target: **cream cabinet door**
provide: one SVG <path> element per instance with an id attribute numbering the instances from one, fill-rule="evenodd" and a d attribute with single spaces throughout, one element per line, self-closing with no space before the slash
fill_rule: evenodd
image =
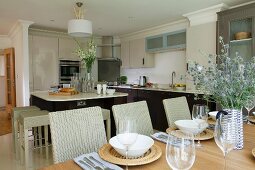
<path id="1" fill-rule="evenodd" d="M 139 68 L 150 67 L 154 67 L 154 58 L 153 54 L 147 54 L 145 50 L 145 39 L 138 39 L 130 41 L 130 68 Z"/>
<path id="2" fill-rule="evenodd" d="M 79 60 L 79 57 L 74 53 L 75 51 L 78 47 L 78 46 L 74 39 L 70 38 L 61 38 L 63 37 L 59 38 L 59 58 L 62 59 L 70 59 Z"/>
<path id="3" fill-rule="evenodd" d="M 130 64 L 130 60 L 129 55 L 130 57 L 129 53 L 130 49 L 129 51 L 129 41 L 125 42 L 122 42 L 121 45 L 121 56 L 122 66 L 120 67 L 125 68 L 129 68 Z"/>
<path id="4" fill-rule="evenodd" d="M 59 70 L 58 55 L 58 38 L 56 37 L 50 37 L 33 35 L 32 40 L 32 42 L 30 42 L 30 48 L 32 48 L 32 56 L 30 56 L 31 63 L 32 65 L 32 70 L 30 67 L 30 71 L 32 71 L 33 80 L 32 79 L 33 85 L 33 91 L 43 90 L 47 90 L 49 89 L 51 85 L 57 85 L 58 83 Z M 29 40 L 31 41 L 31 37 Z"/>

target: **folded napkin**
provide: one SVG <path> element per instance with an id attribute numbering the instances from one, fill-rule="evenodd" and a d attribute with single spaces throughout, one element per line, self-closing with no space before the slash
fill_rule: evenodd
<path id="1" fill-rule="evenodd" d="M 155 139 L 164 143 L 167 143 L 168 135 L 167 133 L 163 132 L 158 132 L 151 135 L 151 137 Z"/>
<path id="2" fill-rule="evenodd" d="M 101 165 L 89 158 L 89 156 L 92 156 L 100 162 L 104 164 L 105 167 L 107 167 L 117 170 L 123 170 L 122 168 L 118 166 L 111 163 L 105 161 L 101 159 L 99 155 L 97 154 L 99 153 L 93 152 L 92 153 L 86 154 L 81 155 L 75 158 L 74 159 L 74 160 L 82 169 L 87 170 L 91 168 L 91 167 L 85 165 L 85 164 L 78 162 L 81 160 L 86 163 L 83 159 L 85 158 L 83 157 L 86 157 L 96 165 L 102 168 L 103 170 L 103 167 Z"/>

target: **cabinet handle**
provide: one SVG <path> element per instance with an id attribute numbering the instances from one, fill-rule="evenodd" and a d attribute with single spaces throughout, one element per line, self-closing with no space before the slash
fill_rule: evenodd
<path id="1" fill-rule="evenodd" d="M 144 66 L 144 57 L 142 60 Z"/>

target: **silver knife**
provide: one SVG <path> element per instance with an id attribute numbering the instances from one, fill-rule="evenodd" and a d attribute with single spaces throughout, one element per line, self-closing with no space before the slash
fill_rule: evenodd
<path id="1" fill-rule="evenodd" d="M 77 161 L 82 164 L 87 166 L 87 168 L 88 166 L 90 170 L 92 170 L 94 168 L 92 167 L 88 164 L 82 160 Z"/>

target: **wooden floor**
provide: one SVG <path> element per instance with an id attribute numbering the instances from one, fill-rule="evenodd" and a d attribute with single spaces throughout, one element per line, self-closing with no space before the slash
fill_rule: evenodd
<path id="1" fill-rule="evenodd" d="M 0 136 L 3 135 L 13 132 L 12 131 L 11 119 L 10 114 L 7 113 L 4 109 L 5 108 L 0 108 Z"/>

